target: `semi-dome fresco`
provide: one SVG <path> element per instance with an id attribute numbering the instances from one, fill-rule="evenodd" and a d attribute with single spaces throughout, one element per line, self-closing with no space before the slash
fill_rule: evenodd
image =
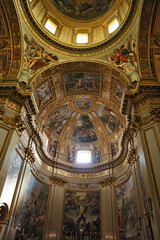
<path id="1" fill-rule="evenodd" d="M 95 141 L 97 140 L 96 132 L 95 131 L 92 123 L 89 117 L 84 115 L 82 115 L 78 120 L 75 128 L 73 133 L 72 140 L 73 141 L 85 143 Z"/>
<path id="2" fill-rule="evenodd" d="M 51 0 L 58 9 L 60 11 L 64 14 L 72 18 L 80 20 L 85 20 L 92 19 L 96 17 L 100 16 L 110 9 L 114 4 L 117 1 L 115 0 Z"/>
<path id="3" fill-rule="evenodd" d="M 77 152 L 81 150 L 91 151 L 92 155 L 92 164 L 97 164 L 107 159 L 107 156 L 114 157 L 119 153 L 120 147 L 119 141 L 122 131 L 125 127 L 125 118 L 120 111 L 120 107 L 123 90 L 127 89 L 128 83 L 124 75 L 115 69 L 105 65 L 91 62 L 71 62 L 55 66 L 43 72 L 33 80 L 32 87 L 39 112 L 36 117 L 36 121 L 41 130 L 43 137 L 45 137 L 45 144 L 44 148 L 47 153 L 54 158 L 58 158 L 62 161 L 68 162 L 70 164 L 76 164 Z"/>

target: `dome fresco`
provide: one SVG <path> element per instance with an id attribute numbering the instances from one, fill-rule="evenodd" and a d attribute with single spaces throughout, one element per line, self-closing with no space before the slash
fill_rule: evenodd
<path id="1" fill-rule="evenodd" d="M 59 11 L 68 16 L 75 19 L 82 20 L 87 20 L 95 18 L 102 15 L 112 7 L 116 1 L 117 0 L 52 0 L 52 1 Z"/>

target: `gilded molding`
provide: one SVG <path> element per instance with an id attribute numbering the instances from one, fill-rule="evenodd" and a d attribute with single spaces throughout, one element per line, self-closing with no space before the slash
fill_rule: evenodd
<path id="1" fill-rule="evenodd" d="M 102 186 L 102 187 L 106 187 L 110 186 L 110 187 L 114 186 L 114 182 L 117 180 L 113 177 L 109 177 L 111 178 L 106 178 L 106 179 L 99 182 Z"/>
<path id="2" fill-rule="evenodd" d="M 160 107 L 151 107 L 149 110 L 149 114 L 143 117 L 135 116 L 135 123 L 139 124 L 138 125 L 138 127 L 141 127 L 146 125 L 153 121 L 153 122 L 160 121 Z"/>
<path id="3" fill-rule="evenodd" d="M 31 165 L 34 163 L 36 159 L 34 154 L 31 148 L 29 147 L 28 146 L 25 150 L 25 158 L 27 162 Z"/>
<path id="4" fill-rule="evenodd" d="M 129 152 L 127 159 L 129 165 L 131 166 L 137 161 L 136 154 L 136 149 L 132 146 Z"/>
<path id="5" fill-rule="evenodd" d="M 149 81 L 142 81 L 137 83 L 136 88 L 128 91 L 124 91 L 123 98 L 123 103 L 121 109 L 122 114 L 125 115 L 129 113 L 131 109 L 132 105 L 133 106 L 136 111 L 137 112 L 143 111 L 145 109 L 149 107 L 147 106 L 154 104 L 154 105 L 157 104 L 159 105 L 160 93 L 160 83 L 157 82 L 153 79 Z"/>
<path id="6" fill-rule="evenodd" d="M 64 179 L 60 178 L 53 176 L 52 175 L 51 180 L 51 181 L 53 185 L 66 186 L 64 185 L 68 182 Z"/>

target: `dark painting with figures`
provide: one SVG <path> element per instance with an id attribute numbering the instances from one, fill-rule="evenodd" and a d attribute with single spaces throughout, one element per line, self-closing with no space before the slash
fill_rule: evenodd
<path id="1" fill-rule="evenodd" d="M 92 239 L 96 240 L 100 239 L 100 193 L 98 192 L 80 192 L 68 191 L 66 192 L 65 201 L 64 217 L 63 230 L 63 234 L 62 238 L 63 240 L 68 239 L 76 239 L 74 240 L 83 239 Z"/>
<path id="2" fill-rule="evenodd" d="M 52 1 L 58 9 L 60 11 L 64 14 L 70 17 L 81 20 L 86 20 L 94 18 L 99 16 L 103 14 L 111 8 L 115 2 L 115 0 L 52 0 Z"/>
<path id="3" fill-rule="evenodd" d="M 100 74 L 88 73 L 71 73 L 73 74 L 68 74 L 64 75 L 65 84 L 66 90 L 67 93 L 76 92 L 85 91 L 89 92 L 93 92 L 98 93 L 100 90 Z"/>
<path id="4" fill-rule="evenodd" d="M 139 240 L 139 229 L 140 229 L 137 212 L 136 206 L 136 202 L 134 188 L 132 175 L 129 180 L 124 184 L 117 189 L 117 203 L 118 217 L 119 235 L 119 239 L 122 240 L 130 240 L 135 239 Z"/>
<path id="5" fill-rule="evenodd" d="M 22 233 L 24 239 L 34 239 L 41 240 L 43 239 L 43 235 L 45 223 L 46 215 L 47 204 L 49 191 L 49 187 L 48 186 L 41 183 L 30 173 L 29 181 L 27 187 L 23 200 L 23 202 L 22 206 L 20 210 L 16 215 L 16 225 L 20 226 Z"/>
<path id="6" fill-rule="evenodd" d="M 92 123 L 90 119 L 87 115 L 82 115 L 78 120 L 73 133 L 72 140 L 72 141 L 84 143 L 96 141 L 97 139 L 96 133 Z"/>

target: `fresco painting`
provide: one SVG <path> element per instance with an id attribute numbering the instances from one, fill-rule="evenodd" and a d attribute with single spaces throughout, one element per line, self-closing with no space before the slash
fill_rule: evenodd
<path id="1" fill-rule="evenodd" d="M 107 56 L 107 60 L 115 65 L 123 71 L 124 71 L 126 75 L 130 78 L 131 82 L 139 81 L 140 79 L 138 71 L 137 57 L 136 52 L 136 41 L 134 37 L 130 35 L 129 37 L 124 44 L 120 47 L 116 49 L 115 49 L 113 53 Z"/>
<path id="2" fill-rule="evenodd" d="M 37 43 L 33 38 L 29 40 L 30 39 L 26 36 L 28 35 L 24 35 L 24 39 L 27 45 L 25 49 L 24 64 L 24 68 L 25 68 L 30 71 L 35 72 L 39 69 L 43 67 L 48 65 L 51 61 L 52 62 L 58 61 L 58 58 L 52 54 L 47 53 L 44 48 Z"/>
<path id="3" fill-rule="evenodd" d="M 48 65 L 51 63 L 56 62 L 58 61 L 58 57 L 54 55 L 51 53 L 49 53 L 40 45 L 32 38 L 31 38 L 26 34 L 25 33 L 24 38 L 25 42 L 24 47 L 25 50 L 24 55 L 23 70 L 20 77 L 20 81 L 23 82 L 28 83 L 28 82 L 33 75 L 39 70 Z"/>
<path id="4" fill-rule="evenodd" d="M 64 125 L 68 119 L 71 113 L 68 109 L 67 106 L 63 106 L 58 109 L 54 111 L 50 114 L 49 113 L 48 120 L 48 124 L 49 126 L 55 133 L 60 134 Z"/>
<path id="5" fill-rule="evenodd" d="M 120 104 L 121 102 L 122 96 L 124 88 L 124 87 L 118 82 L 115 83 L 114 93 L 114 97 Z"/>
<path id="6" fill-rule="evenodd" d="M 52 1 L 58 9 L 60 11 L 64 14 L 72 18 L 78 19 L 81 20 L 86 20 L 94 18 L 100 16 L 110 9 L 113 5 L 115 2 L 115 0 L 74 0 L 52 0 Z"/>
<path id="7" fill-rule="evenodd" d="M 100 162 L 100 154 L 101 156 L 100 147 L 98 146 L 93 146 L 93 150 L 92 153 L 93 159 L 92 163 L 95 164 Z"/>
<path id="8" fill-rule="evenodd" d="M 72 140 L 72 141 L 85 143 L 90 142 L 96 141 L 97 139 L 96 133 L 92 123 L 90 119 L 87 115 L 82 115 L 78 120 L 73 133 Z"/>
<path id="9" fill-rule="evenodd" d="M 52 138 L 52 139 L 53 140 L 49 141 L 48 150 L 49 154 L 54 157 L 56 156 L 57 147 L 58 141 Z"/>
<path id="10" fill-rule="evenodd" d="M 45 222 L 47 205 L 48 198 L 49 192 L 49 188 L 48 186 L 41 183 L 37 180 L 34 177 L 30 172 L 29 180 L 26 191 L 24 196 L 23 203 L 20 210 L 17 212 L 16 219 L 16 225 L 20 225 L 22 230 L 23 238 L 28 239 L 33 239 L 42 240 L 43 238 L 43 234 Z"/>
<path id="11" fill-rule="evenodd" d="M 113 142 L 112 141 L 111 146 L 112 157 L 115 157 L 117 155 L 118 151 L 118 142 L 116 141 L 117 142 Z"/>
<path id="12" fill-rule="evenodd" d="M 45 82 L 45 83 L 38 87 L 35 91 L 36 98 L 38 106 L 40 107 L 50 100 L 52 97 L 50 88 L 49 83 L 50 82 Z"/>
<path id="13" fill-rule="evenodd" d="M 91 100 L 76 100 L 76 106 L 80 109 L 89 109 L 91 106 Z"/>
<path id="14" fill-rule="evenodd" d="M 12 159 L 10 165 L 8 173 L 4 186 L 1 196 L 0 201 L 2 203 L 6 203 L 10 209 L 13 197 L 17 182 L 21 166 L 22 162 L 22 160 L 19 154 L 15 151 Z"/>
<path id="15" fill-rule="evenodd" d="M 131 176 L 127 183 L 124 184 L 117 189 L 117 207 L 118 215 L 119 235 L 119 239 L 122 240 L 130 240 L 134 239 L 139 240 L 140 235 L 139 230 L 139 224 L 135 199 L 135 195 L 132 176 Z"/>
<path id="16" fill-rule="evenodd" d="M 101 119 L 106 128 L 107 131 L 110 136 L 117 128 L 119 124 L 119 116 L 114 112 L 110 109 L 102 105 L 101 104 L 99 111 L 98 110 L 97 114 Z"/>
<path id="17" fill-rule="evenodd" d="M 76 149 L 74 148 L 77 148 L 73 145 L 69 145 L 68 154 L 68 160 L 66 160 L 70 163 L 75 163 L 76 153 Z"/>
<path id="18" fill-rule="evenodd" d="M 68 191 L 66 192 L 65 201 L 64 218 L 63 231 L 63 235 L 62 239 L 68 239 L 67 236 L 72 236 L 72 239 L 93 239 L 97 240 L 100 239 L 100 193 L 98 192 L 80 192 Z"/>
<path id="19" fill-rule="evenodd" d="M 64 76 L 66 91 L 67 93 L 74 92 L 84 91 L 95 92 L 99 92 L 100 88 L 100 74 L 90 73 L 74 73 L 70 74 L 65 74 Z"/>

